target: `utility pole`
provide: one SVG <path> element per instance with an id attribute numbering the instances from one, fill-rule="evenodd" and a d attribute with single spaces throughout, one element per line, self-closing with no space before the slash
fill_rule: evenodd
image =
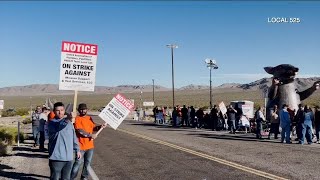
<path id="1" fill-rule="evenodd" d="M 176 48 L 178 48 L 178 46 L 173 44 L 168 44 L 167 47 L 171 49 L 171 57 L 172 73 L 172 93 L 173 101 L 172 108 L 176 107 L 175 106 L 175 101 L 174 86 L 174 53 L 173 49 Z"/>
<path id="2" fill-rule="evenodd" d="M 212 108 L 212 86 L 211 73 L 212 68 L 210 68 L 210 112 Z"/>
<path id="3" fill-rule="evenodd" d="M 154 97 L 154 79 L 152 79 L 153 83 L 153 102 L 155 102 Z"/>

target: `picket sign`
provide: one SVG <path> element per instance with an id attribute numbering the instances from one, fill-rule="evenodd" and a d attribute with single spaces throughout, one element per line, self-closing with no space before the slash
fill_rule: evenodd
<path id="1" fill-rule="evenodd" d="M 59 86 L 59 90 L 74 90 L 73 112 L 76 112 L 77 101 L 78 91 L 94 91 L 95 83 L 96 67 L 98 47 L 97 45 L 74 42 L 62 41 L 61 57 L 60 76 Z"/>
<path id="2" fill-rule="evenodd" d="M 227 110 L 227 109 L 223 101 L 219 103 L 219 106 L 218 104 L 220 111 L 221 109 L 222 114 L 226 114 Z"/>
<path id="3" fill-rule="evenodd" d="M 108 104 L 101 112 L 98 116 L 114 129 L 116 130 L 117 128 L 128 115 L 134 108 L 134 104 L 128 99 L 124 96 L 120 94 L 117 94 Z"/>

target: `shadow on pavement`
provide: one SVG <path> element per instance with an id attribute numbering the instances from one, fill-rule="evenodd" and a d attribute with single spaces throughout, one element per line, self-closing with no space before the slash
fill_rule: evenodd
<path id="1" fill-rule="evenodd" d="M 25 153 L 16 153 L 15 156 L 29 157 L 36 158 L 43 158 L 48 159 L 49 156 L 46 154 L 32 153 L 33 154 Z"/>
<path id="2" fill-rule="evenodd" d="M 15 169 L 10 166 L 5 165 L 1 164 L 0 165 L 0 179 L 5 178 L 13 179 L 28 180 L 39 180 L 37 179 L 42 178 L 49 179 L 49 177 L 40 175 L 32 174 L 21 173 L 13 172 L 7 172 L 3 170 L 10 169 Z"/>
<path id="3" fill-rule="evenodd" d="M 49 179 L 49 177 L 47 176 L 45 176 L 33 174 L 20 173 L 14 172 L 9 172 L 3 171 L 3 169 L 0 169 L 0 175 L 0 179 L 5 178 L 13 179 L 28 180 L 38 180 L 40 178 L 45 179 Z M 4 169 L 13 169 L 12 167 L 11 167 L 7 168 Z M 0 168 L 2 168 L 1 166 L 4 166 L 0 164 Z"/>
<path id="4" fill-rule="evenodd" d="M 31 146 L 23 147 L 19 147 L 15 146 L 14 148 L 13 146 L 13 151 L 20 151 L 35 152 L 44 152 L 39 149 L 39 147 L 35 148 L 34 148 Z M 31 153 L 30 155 L 32 155 Z"/>
<path id="5" fill-rule="evenodd" d="M 195 128 L 189 127 L 180 127 L 182 126 L 175 127 L 167 125 L 151 123 L 133 123 L 129 125 L 141 126 L 154 127 L 159 128 L 157 129 L 149 129 L 147 130 L 158 131 L 180 131 L 195 132 L 199 132 L 199 130 L 206 130 L 211 131 L 211 129 L 204 128 L 196 130 Z"/>
<path id="6" fill-rule="evenodd" d="M 207 134 L 188 134 L 186 135 L 191 135 L 200 137 L 205 138 L 210 138 L 217 139 L 230 140 L 247 141 L 266 142 L 264 143 L 281 143 L 279 139 L 279 141 L 273 141 L 265 139 L 258 139 L 253 136 L 245 136 L 229 135 L 223 135 Z"/>
<path id="7" fill-rule="evenodd" d="M 5 169 L 14 169 L 11 167 L 6 165 L 0 164 L 0 172 Z"/>
<path id="8" fill-rule="evenodd" d="M 45 151 L 39 149 L 39 147 L 33 148 L 35 147 L 30 146 L 26 146 L 20 147 L 15 146 L 14 148 L 13 146 L 13 151 L 18 151 L 12 156 L 18 156 L 34 158 L 46 158 L 47 160 L 48 156 L 47 149 L 45 149 Z M 23 152 L 18 152 L 20 151 L 25 151 Z"/>
<path id="9" fill-rule="evenodd" d="M 130 123 L 130 125 L 142 126 L 146 126 L 159 127 L 168 127 L 170 126 L 156 124 L 154 123 Z"/>

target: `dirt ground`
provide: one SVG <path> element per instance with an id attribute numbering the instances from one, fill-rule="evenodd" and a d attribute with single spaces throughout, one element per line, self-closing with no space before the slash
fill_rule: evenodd
<path id="1" fill-rule="evenodd" d="M 12 147 L 11 155 L 5 156 L 0 157 L 0 179 L 28 179 L 32 180 L 39 179 L 49 179 L 48 154 L 47 152 L 42 152 L 37 148 L 33 148 L 33 142 L 31 139 L 27 139 L 24 143 L 19 143 L 20 146 L 16 145 Z M 0 125 L 11 126 L 18 126 L 18 121 L 22 121 L 22 117 L 0 117 Z M 21 131 L 25 133 L 29 138 L 31 135 L 31 124 L 25 125 L 21 123 Z"/>

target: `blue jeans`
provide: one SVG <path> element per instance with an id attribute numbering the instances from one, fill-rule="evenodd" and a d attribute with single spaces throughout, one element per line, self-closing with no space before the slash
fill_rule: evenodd
<path id="1" fill-rule="evenodd" d="M 81 178 L 88 178 L 89 174 L 88 173 L 88 168 L 90 165 L 92 160 L 94 149 L 90 149 L 86 150 L 82 150 L 80 151 L 82 156 L 81 159 L 78 159 L 76 158 L 72 168 L 71 179 L 76 179 L 77 175 L 78 175 L 79 169 L 82 163 L 84 163 L 81 175 Z"/>
<path id="2" fill-rule="evenodd" d="M 232 133 L 235 133 L 236 129 L 235 120 L 231 120 L 229 121 L 230 127 L 230 129 Z"/>
<path id="3" fill-rule="evenodd" d="M 308 143 L 310 143 L 308 144 L 312 143 L 312 126 L 311 122 L 306 122 L 302 124 L 302 134 L 300 142 L 300 144 L 304 144 L 304 139 L 306 138 Z"/>
<path id="4" fill-rule="evenodd" d="M 40 135 L 39 126 L 32 126 L 33 139 L 34 139 L 36 145 L 39 145 L 40 143 Z"/>
<path id="5" fill-rule="evenodd" d="M 70 180 L 71 171 L 72 167 L 73 161 L 61 161 L 49 160 L 50 174 L 50 180 Z"/>
<path id="6" fill-rule="evenodd" d="M 283 142 L 285 137 L 286 141 L 286 143 L 290 143 L 290 123 L 286 123 L 288 124 L 282 124 L 281 127 L 282 128 L 281 135 L 281 142 Z"/>

